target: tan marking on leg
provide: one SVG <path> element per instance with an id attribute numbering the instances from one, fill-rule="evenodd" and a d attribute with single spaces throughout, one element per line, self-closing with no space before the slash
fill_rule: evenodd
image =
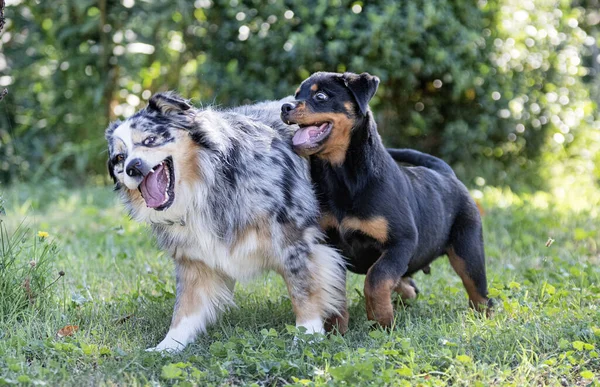
<path id="1" fill-rule="evenodd" d="M 316 319 L 322 319 L 323 311 L 321 307 L 322 303 L 321 292 L 310 289 L 308 295 L 303 297 L 299 296 L 294 289 L 293 284 L 286 280 L 286 277 L 284 277 L 293 308 L 296 319 L 297 325 Z"/>
<path id="2" fill-rule="evenodd" d="M 370 276 L 371 269 L 369 269 L 365 281 L 364 291 L 366 302 L 367 316 L 369 320 L 377 321 L 382 327 L 390 327 L 392 324 L 394 316 L 393 308 L 391 300 L 391 295 L 396 286 L 395 281 L 391 279 L 372 283 Z"/>
<path id="3" fill-rule="evenodd" d="M 349 231 L 360 231 L 382 243 L 386 242 L 388 238 L 388 223 L 387 219 L 381 216 L 377 216 L 370 219 L 360 219 L 356 217 L 347 217 L 342 219 L 341 226 L 342 231 L 348 230 Z"/>
<path id="4" fill-rule="evenodd" d="M 456 254 L 453 248 L 449 248 L 447 251 L 451 266 L 460 277 L 467 292 L 470 306 L 479 311 L 488 310 L 488 299 L 480 294 L 477 289 L 475 284 L 468 274 L 466 268 L 464 259 L 463 259 Z"/>
<path id="5" fill-rule="evenodd" d="M 395 292 L 399 294 L 403 300 L 412 299 L 413 299 L 417 298 L 417 294 L 416 290 L 412 285 L 410 282 L 410 278 L 408 277 L 403 277 L 398 284 L 395 289 Z"/>
<path id="6" fill-rule="evenodd" d="M 175 262 L 177 278 L 177 287 L 176 300 L 170 328 L 165 337 L 158 345 L 148 350 L 155 351 L 179 351 L 195 339 L 198 334 L 206 330 L 207 325 L 215 321 L 219 312 L 224 307 L 233 303 L 232 295 L 235 281 L 228 277 L 212 269 L 199 261 L 189 260 L 184 257 L 175 258 Z"/>
<path id="7" fill-rule="evenodd" d="M 201 261 L 189 260 L 185 258 L 176 259 L 177 281 L 177 290 L 175 307 L 171 324 L 171 329 L 178 326 L 182 318 L 198 312 L 204 302 L 200 294 L 210 292 L 210 285 L 212 285 L 212 281 L 208 280 L 214 271 Z"/>
<path id="8" fill-rule="evenodd" d="M 323 214 L 322 215 L 319 221 L 320 226 L 322 230 L 324 230 L 332 228 L 338 228 L 339 224 L 336 217 L 332 214 L 327 212 Z"/>

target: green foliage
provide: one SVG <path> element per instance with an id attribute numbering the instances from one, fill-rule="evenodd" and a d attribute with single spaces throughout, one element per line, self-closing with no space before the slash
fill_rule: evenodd
<path id="1" fill-rule="evenodd" d="M 54 284 L 51 277 L 54 273 L 52 269 L 58 253 L 56 245 L 48 240 L 47 232 L 39 232 L 37 236 L 32 236 L 29 230 L 20 226 L 11 234 L 7 229 L 4 220 L 0 217 L 0 295 L 0 322 L 14 321 L 32 308 L 41 309 L 47 308 L 54 295 Z M 63 276 L 56 274 L 57 279 Z"/>
<path id="2" fill-rule="evenodd" d="M 406 1 L 382 0 L 367 2 L 348 0 L 297 2 L 248 0 L 146 1 L 111 1 L 43 2 L 23 0 L 7 8 L 8 26 L 2 40 L 3 55 L 0 60 L 1 82 L 11 88 L 4 107 L 7 114 L 0 117 L 0 179 L 21 178 L 38 180 L 47 173 L 83 177 L 103 170 L 103 130 L 109 120 L 130 115 L 158 90 L 175 89 L 199 102 L 228 105 L 289 96 L 303 79 L 316 70 L 369 72 L 381 77 L 381 88 L 372 103 L 386 144 L 418 148 L 439 155 L 450 162 L 469 185 L 477 176 L 492 184 L 527 184 L 540 187 L 554 176 L 580 175 L 595 183 L 600 177 L 600 125 L 593 96 L 598 97 L 598 22 L 597 0 L 484 0 L 476 2 L 466 0 Z"/>
<path id="3" fill-rule="evenodd" d="M 508 189 L 487 188 L 472 192 L 482 205 L 490 292 L 497 304 L 495 315 L 488 319 L 470 311 L 462 284 L 444 257 L 434 263 L 430 275 L 418 274 L 415 279 L 422 293 L 407 307 L 397 300 L 395 326 L 389 331 L 372 328 L 366 317 L 363 294 L 364 276 L 348 275 L 350 330 L 344 337 L 306 337 L 293 326 L 294 315 L 284 282 L 274 274 L 236 285 L 236 308 L 224 313 L 217 323 L 181 354 L 173 355 L 143 352 L 160 341 L 167 331 L 174 301 L 175 284 L 171 259 L 158 250 L 146 227 L 128 219 L 110 188 L 71 190 L 53 182 L 40 185 L 21 185 L 5 192 L 7 214 L 3 219 L 9 230 L 16 229 L 26 215 L 38 230 L 47 230 L 63 252 L 52 256 L 56 266 L 68 268 L 68 281 L 62 284 L 64 295 L 53 294 L 40 309 L 26 306 L 16 319 L 0 319 L 0 385 L 22 383 L 57 385 L 275 385 L 316 386 L 349 385 L 405 386 L 482 385 L 600 385 L 600 316 L 597 309 L 600 302 L 600 229 L 600 192 L 568 190 L 561 195 L 545 193 L 517 194 Z M 60 338 L 55 333 L 66 325 L 79 325 L 79 330 L 72 336 Z M 14 301 L 13 293 L 0 292 L 0 304 Z M 18 279 L 13 292 L 24 292 Z M 53 200 L 47 200 L 47 191 L 55 192 Z M 547 246 L 548 237 L 555 241 Z M 72 302 L 59 302 L 68 297 Z"/>

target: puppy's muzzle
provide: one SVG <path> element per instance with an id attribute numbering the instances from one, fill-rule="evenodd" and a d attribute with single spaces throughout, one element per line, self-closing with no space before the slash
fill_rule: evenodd
<path id="1" fill-rule="evenodd" d="M 281 106 L 282 114 L 287 113 L 295 109 L 296 108 L 296 104 L 289 102 L 285 103 Z"/>
<path id="2" fill-rule="evenodd" d="M 297 106 L 295 103 L 287 102 L 288 103 L 284 103 L 281 107 L 281 113 L 280 118 L 281 116 L 282 121 L 289 125 L 290 124 L 291 124 L 290 120 L 290 116 Z"/>

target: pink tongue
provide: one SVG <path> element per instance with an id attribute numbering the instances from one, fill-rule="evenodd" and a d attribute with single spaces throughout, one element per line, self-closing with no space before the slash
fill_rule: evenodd
<path id="1" fill-rule="evenodd" d="M 305 128 L 301 128 L 297 130 L 293 137 L 292 141 L 294 146 L 302 145 L 308 142 L 309 142 L 310 138 L 309 129 L 313 128 L 315 127 L 307 127 Z"/>
<path id="2" fill-rule="evenodd" d="M 310 126 L 301 128 L 297 130 L 293 137 L 292 141 L 294 146 L 306 145 L 311 142 L 311 138 L 317 137 L 324 129 L 327 124 L 325 123 L 319 127 L 315 126 Z"/>
<path id="3" fill-rule="evenodd" d="M 150 173 L 145 177 L 140 186 L 143 198 L 149 208 L 156 208 L 162 205 L 167 199 L 167 190 L 168 178 L 163 163 L 157 167 L 153 173 Z"/>

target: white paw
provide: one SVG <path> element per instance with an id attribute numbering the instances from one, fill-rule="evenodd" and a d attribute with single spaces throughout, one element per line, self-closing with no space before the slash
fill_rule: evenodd
<path id="1" fill-rule="evenodd" d="M 314 334 L 316 333 L 325 334 L 324 324 L 323 323 L 322 319 L 318 318 L 320 319 L 315 319 L 300 323 L 297 323 L 296 326 L 298 328 L 302 327 L 306 329 L 305 334 Z"/>
<path id="2" fill-rule="evenodd" d="M 176 353 L 182 351 L 186 345 L 171 338 L 167 336 L 164 340 L 160 342 L 157 346 L 146 349 L 146 352 L 155 352 Z"/>
<path id="3" fill-rule="evenodd" d="M 303 342 L 309 344 L 314 344 L 321 341 L 324 337 L 325 331 L 323 321 L 320 319 L 315 319 L 296 324 L 296 328 L 304 328 L 304 330 L 300 329 L 300 330 L 305 332 L 300 337 L 296 336 L 294 338 L 294 344 L 297 344 L 299 342 Z"/>

